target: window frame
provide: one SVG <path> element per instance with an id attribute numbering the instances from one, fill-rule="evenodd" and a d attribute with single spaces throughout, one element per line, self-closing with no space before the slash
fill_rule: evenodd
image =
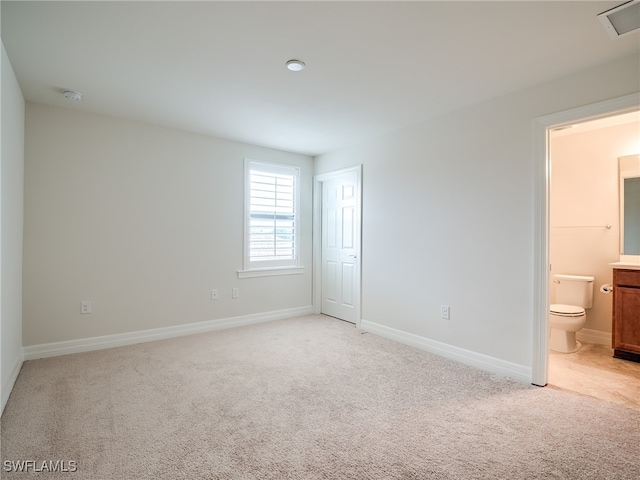
<path id="1" fill-rule="evenodd" d="M 300 196 L 301 172 L 300 167 L 283 164 L 245 159 L 244 166 L 244 224 L 243 247 L 243 270 L 237 270 L 238 278 L 245 278 L 265 276 L 298 274 L 303 273 L 304 268 L 300 264 Z M 252 260 L 250 252 L 251 248 L 251 199 L 252 195 L 251 184 L 251 171 L 260 171 L 270 174 L 276 174 L 293 175 L 294 179 L 293 226 L 293 244 L 294 258 L 290 260 Z"/>

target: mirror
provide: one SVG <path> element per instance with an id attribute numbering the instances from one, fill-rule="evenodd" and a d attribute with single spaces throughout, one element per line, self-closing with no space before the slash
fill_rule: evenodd
<path id="1" fill-rule="evenodd" d="M 631 155 L 627 156 L 619 157 L 619 169 L 620 211 L 620 249 L 621 261 L 632 261 L 636 260 L 640 261 L 640 155 Z"/>

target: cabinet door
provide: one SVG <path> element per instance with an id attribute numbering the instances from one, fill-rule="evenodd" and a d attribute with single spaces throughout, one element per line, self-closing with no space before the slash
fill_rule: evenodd
<path id="1" fill-rule="evenodd" d="M 616 293 L 614 319 L 615 317 L 614 334 L 614 348 L 634 352 L 640 353 L 640 288 L 616 287 L 615 295 Z"/>

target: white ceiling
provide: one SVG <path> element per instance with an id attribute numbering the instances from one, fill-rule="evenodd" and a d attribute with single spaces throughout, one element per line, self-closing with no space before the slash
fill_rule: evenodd
<path id="1" fill-rule="evenodd" d="M 640 52 L 639 33 L 611 40 L 595 15 L 624 2 L 616 1 L 524 2 L 422 2 L 339 2 L 210 2 L 61 2 L 1 1 L 2 39 L 26 100 L 127 118 L 315 156 L 498 96 Z M 296 73 L 287 70 L 284 63 L 293 57 L 305 61 L 308 68 Z M 64 88 L 83 92 L 83 101 L 71 103 L 60 95 Z"/>

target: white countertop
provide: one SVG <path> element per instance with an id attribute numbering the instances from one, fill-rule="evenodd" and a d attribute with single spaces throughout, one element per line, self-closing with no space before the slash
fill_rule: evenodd
<path id="1" fill-rule="evenodd" d="M 608 264 L 614 268 L 629 269 L 640 270 L 640 263 L 624 262 L 613 262 L 615 263 L 610 263 Z"/>

